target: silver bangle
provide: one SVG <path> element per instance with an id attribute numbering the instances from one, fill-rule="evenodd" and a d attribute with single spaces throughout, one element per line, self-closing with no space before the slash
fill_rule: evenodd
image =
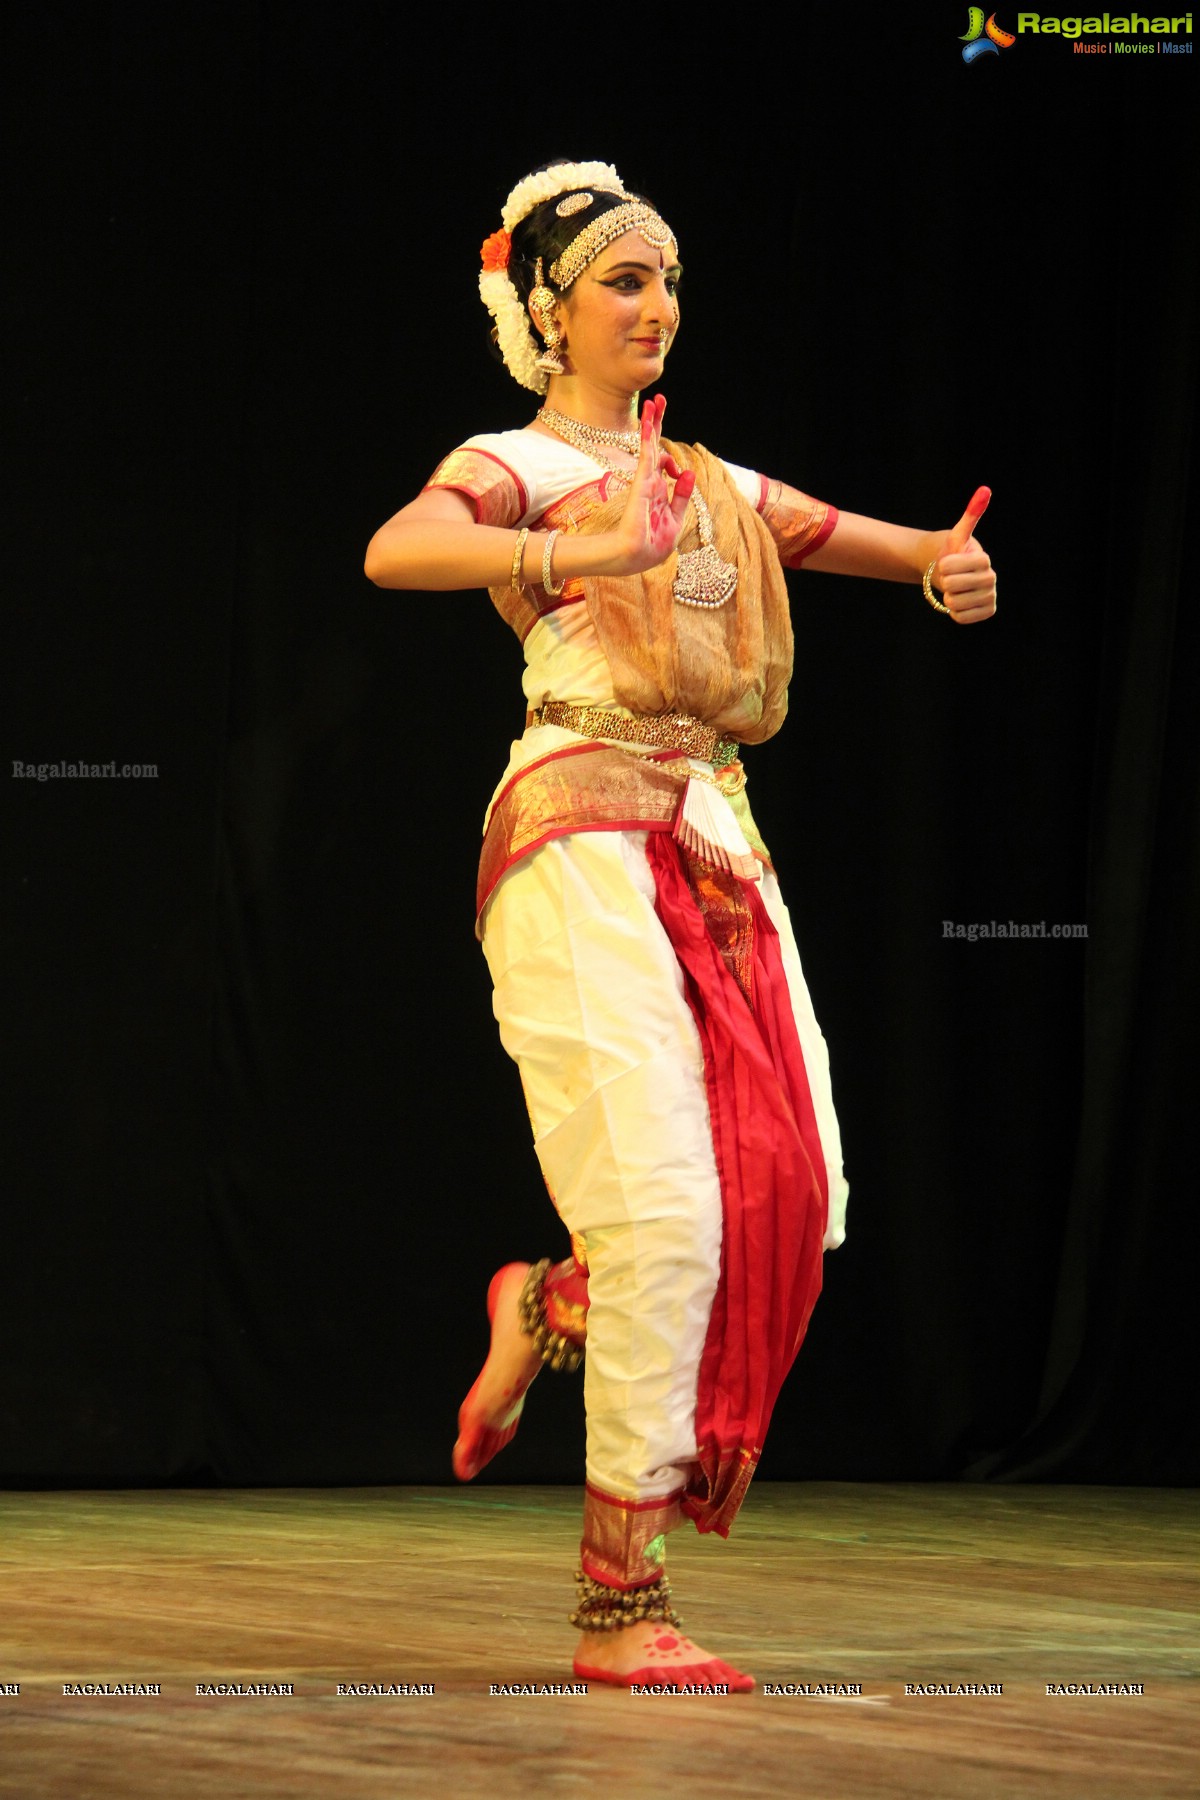
<path id="1" fill-rule="evenodd" d="M 558 529 L 553 529 L 547 537 L 542 558 L 541 584 L 546 594 L 556 597 L 563 592 L 564 581 L 560 581 L 557 586 L 553 585 L 551 563 L 553 548 L 559 533 Z"/>

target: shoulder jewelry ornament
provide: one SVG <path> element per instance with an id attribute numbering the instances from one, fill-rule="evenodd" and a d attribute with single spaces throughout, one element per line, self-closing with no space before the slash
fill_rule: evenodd
<path id="1" fill-rule="evenodd" d="M 564 369 L 559 353 L 563 342 L 553 316 L 556 297 L 544 283 L 542 258 L 538 257 L 536 265 L 535 284 L 530 293 L 528 305 L 531 318 L 540 330 L 544 339 L 545 348 L 536 360 L 536 367 L 547 374 L 562 374 Z"/>

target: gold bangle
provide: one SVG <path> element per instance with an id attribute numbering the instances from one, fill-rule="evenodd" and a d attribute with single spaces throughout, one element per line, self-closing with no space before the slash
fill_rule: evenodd
<path id="1" fill-rule="evenodd" d="M 510 575 L 510 588 L 514 591 L 520 591 L 522 585 L 521 578 L 521 571 L 524 551 L 529 532 L 529 528 L 521 528 L 517 534 Z"/>
<path id="2" fill-rule="evenodd" d="M 553 585 L 552 574 L 552 555 L 554 546 L 560 531 L 556 528 L 549 533 L 545 544 L 542 563 L 542 588 L 548 596 L 556 597 L 562 594 L 564 584 L 561 580 L 557 586 Z"/>
<path id="3" fill-rule="evenodd" d="M 928 565 L 923 577 L 923 590 L 925 597 L 931 606 L 936 610 L 943 613 L 949 613 L 950 609 L 937 598 L 931 584 L 931 576 L 937 560 L 936 556 Z"/>

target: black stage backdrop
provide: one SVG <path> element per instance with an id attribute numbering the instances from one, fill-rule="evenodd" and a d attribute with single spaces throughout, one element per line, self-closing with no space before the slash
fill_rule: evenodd
<path id="1" fill-rule="evenodd" d="M 488 357 L 476 253 L 514 179 L 554 155 L 607 158 L 658 200 L 684 246 L 684 331 L 669 370 L 667 428 L 860 512 L 949 527 L 981 480 L 996 494 L 981 534 L 1003 576 L 997 621 L 960 631 L 907 589 L 805 574 L 793 579 L 798 664 L 788 725 L 750 764 L 753 802 L 782 874 L 832 1058 L 852 1188 L 850 1230 L 777 1413 L 762 1472 L 781 1478 L 1019 1478 L 1165 1484 L 1195 1479 L 1195 1440 L 1176 1380 L 1189 1353 L 1196 1242 L 1190 1160 L 1197 903 L 1197 606 L 1180 584 L 1197 528 L 1191 457 L 1198 299 L 1194 55 L 1086 54 L 1044 34 L 964 65 L 959 4 L 900 15 L 839 7 L 581 20 L 426 12 L 353 4 L 43 5 L 8 23 L 18 214 L 6 331 L 18 428 L 6 483 L 7 758 L 23 764 L 154 764 L 153 779 L 6 778 L 7 1119 L 0 1309 L 0 1476 L 14 1484 L 445 1482 L 456 1407 L 484 1350 L 484 1283 L 501 1260 L 566 1251 L 537 1171 L 516 1073 L 497 1044 L 471 907 L 481 816 L 523 714 L 519 648 L 482 595 L 381 594 L 360 573 L 366 539 L 465 434 L 523 423 L 532 403 Z M 584 1436 L 577 1381 L 545 1375 L 515 1444 L 484 1479 L 579 1480 Z M 1087 940 L 947 937 L 944 923 L 1087 926 Z"/>

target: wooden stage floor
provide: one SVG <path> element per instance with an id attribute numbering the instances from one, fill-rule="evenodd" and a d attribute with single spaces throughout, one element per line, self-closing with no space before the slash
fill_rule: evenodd
<path id="1" fill-rule="evenodd" d="M 691 1633 L 751 1671 L 761 1685 L 748 1697 L 640 1696 L 594 1686 L 586 1695 L 491 1694 L 490 1685 L 570 1683 L 570 1608 L 581 1498 L 575 1489 L 501 1487 L 294 1491 L 164 1491 L 0 1494 L 0 1690 L 0 1737 L 0 1794 L 25 1800 L 388 1799 L 410 1795 L 564 1796 L 804 1796 L 806 1800 L 1166 1800 L 1199 1794 L 1196 1501 L 1190 1492 L 1131 1489 L 758 1483 L 728 1544 L 680 1530 L 670 1542 L 676 1601 Z M 158 1695 L 64 1694 L 64 1684 L 160 1684 Z M 338 1695 L 338 1684 L 432 1685 L 432 1694 Z M 242 1683 L 293 1687 L 293 1694 L 197 1694 L 197 1687 Z M 765 1694 L 762 1683 L 859 1688 L 842 1694 Z M 1000 1694 L 905 1693 L 937 1685 L 1002 1686 Z M 1141 1686 L 1142 1693 L 1046 1692 L 1067 1685 Z"/>

